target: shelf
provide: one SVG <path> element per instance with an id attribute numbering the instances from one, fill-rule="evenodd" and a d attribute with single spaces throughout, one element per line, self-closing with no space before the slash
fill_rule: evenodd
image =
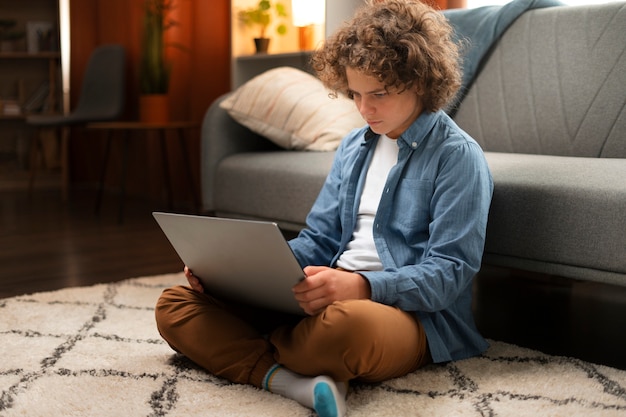
<path id="1" fill-rule="evenodd" d="M 4 121 L 11 120 L 21 121 L 26 120 L 27 117 L 32 116 L 44 115 L 45 116 L 58 116 L 62 114 L 58 113 L 52 113 L 41 112 L 37 113 L 22 113 L 18 115 L 12 115 L 0 114 L 0 121 Z"/>
<path id="2" fill-rule="evenodd" d="M 20 51 L 18 52 L 0 52 L 0 59 L 58 59 L 61 57 L 61 53 L 57 51 L 43 52 L 35 53 L 31 53 L 24 51 Z"/>
<path id="3" fill-rule="evenodd" d="M 312 51 L 294 51 L 296 52 L 274 53 L 262 53 L 246 55 L 235 56 L 234 58 L 239 61 L 244 61 L 249 60 L 253 61 L 260 60 L 275 60 L 295 58 L 308 58 L 311 54 Z"/>
<path id="4" fill-rule="evenodd" d="M 18 115 L 8 115 L 0 114 L 0 120 L 16 120 L 20 121 L 25 119 L 26 117 L 27 116 L 22 114 Z"/>
<path id="5" fill-rule="evenodd" d="M 309 61 L 310 61 L 311 51 L 299 51 L 297 52 L 279 53 L 246 55 L 234 57 L 233 70 L 233 88 L 236 88 L 252 78 L 270 69 L 283 66 L 288 66 L 312 72 Z"/>

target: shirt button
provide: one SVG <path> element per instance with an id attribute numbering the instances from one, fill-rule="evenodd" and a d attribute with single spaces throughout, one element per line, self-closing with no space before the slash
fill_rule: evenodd
<path id="1" fill-rule="evenodd" d="M 417 146 L 417 143 L 416 142 L 412 142 L 411 145 L 411 146 L 414 150 Z"/>

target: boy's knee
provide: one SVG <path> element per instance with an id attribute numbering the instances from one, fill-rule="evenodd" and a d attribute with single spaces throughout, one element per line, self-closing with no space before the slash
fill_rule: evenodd
<path id="1" fill-rule="evenodd" d="M 175 286 L 164 290 L 157 301 L 155 308 L 155 317 L 158 329 L 162 332 L 163 329 L 172 325 L 180 315 L 181 311 L 190 299 L 191 291 L 188 287 L 180 286 Z"/>
<path id="2" fill-rule="evenodd" d="M 181 324 L 187 320 L 189 307 L 193 304 L 194 295 L 194 291 L 188 287 L 182 286 L 175 286 L 164 290 L 157 301 L 155 308 L 155 317 L 157 329 L 163 338 L 174 350 L 179 351 L 176 346 L 175 340 L 178 338 L 176 329 L 180 327 Z"/>
<path id="3" fill-rule="evenodd" d="M 155 308 L 157 314 L 162 313 L 165 311 L 169 310 L 170 307 L 180 301 L 184 297 L 183 290 L 184 287 L 178 286 L 174 287 L 166 288 L 161 294 L 157 301 Z"/>
<path id="4" fill-rule="evenodd" d="M 370 300 L 346 300 L 344 301 L 337 301 L 327 307 L 322 314 L 322 320 L 332 322 L 338 325 L 355 326 L 362 323 L 368 323 L 372 313 L 372 309 L 375 308 L 375 303 Z"/>
<path id="5" fill-rule="evenodd" d="M 350 300 L 344 301 L 336 302 L 328 306 L 322 314 L 321 321 L 325 329 L 326 337 L 333 333 L 340 340 L 345 340 L 357 338 L 362 338 L 366 341 L 372 332 L 376 334 L 377 330 L 373 326 L 372 316 L 375 303 L 369 300 Z"/>
<path id="6" fill-rule="evenodd" d="M 399 328 L 409 331 L 414 330 L 415 322 L 411 316 L 395 308 L 368 300 L 349 300 L 336 302 L 327 307 L 321 318 L 327 337 L 330 332 L 337 341 L 342 341 L 350 346 L 369 346 L 372 340 L 384 340 L 390 337 L 395 339 Z"/>

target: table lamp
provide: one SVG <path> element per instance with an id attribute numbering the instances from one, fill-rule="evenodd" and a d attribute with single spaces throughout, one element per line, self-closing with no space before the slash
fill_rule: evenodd
<path id="1" fill-rule="evenodd" d="M 299 48 L 303 51 L 313 49 L 314 30 L 314 26 L 317 25 L 323 24 L 325 20 L 325 0 L 292 0 L 292 13 L 293 25 L 298 28 L 299 38 Z"/>

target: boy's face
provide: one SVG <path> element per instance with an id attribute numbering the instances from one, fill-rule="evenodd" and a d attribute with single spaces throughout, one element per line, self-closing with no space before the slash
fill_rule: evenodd
<path id="1" fill-rule="evenodd" d="M 386 134 L 389 138 L 396 139 L 416 120 L 423 110 L 423 106 L 415 88 L 405 90 L 401 92 L 387 90 L 384 85 L 373 76 L 367 75 L 349 67 L 346 70 L 349 92 L 361 115 L 375 133 L 380 134 Z"/>

